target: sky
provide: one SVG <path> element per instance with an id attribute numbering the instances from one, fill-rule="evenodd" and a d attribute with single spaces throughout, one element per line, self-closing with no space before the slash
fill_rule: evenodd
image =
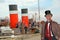
<path id="1" fill-rule="evenodd" d="M 60 12 L 60 7 L 59 3 L 60 5 L 60 0 L 40 0 L 40 9 L 41 7 L 40 11 L 41 15 L 40 13 L 41 17 L 41 21 L 42 20 L 46 19 L 44 17 L 44 11 L 47 10 L 51 10 L 52 15 L 53 13 L 53 18 L 52 19 L 57 22 L 60 23 L 60 14 L 59 16 Z"/>
<path id="2" fill-rule="evenodd" d="M 21 9 L 24 8 L 28 8 L 28 14 L 29 18 L 32 18 L 32 14 L 33 16 L 36 12 L 38 14 L 37 17 L 39 15 L 38 10 L 38 0 L 13 0 L 15 1 L 11 0 L 0 0 L 0 17 L 3 17 L 1 18 L 8 16 L 8 18 L 10 13 L 9 10 L 9 5 L 12 4 L 17 4 L 18 5 L 18 9 L 19 19 L 21 19 Z M 60 23 L 60 14 L 59 16 L 60 11 L 60 7 L 59 3 L 60 5 L 60 0 L 39 0 L 40 12 L 40 20 L 46 20 L 44 16 L 45 15 L 44 11 L 45 13 L 45 10 L 51 10 L 52 15 L 53 13 L 53 18 L 52 19 L 57 22 Z M 38 20 L 38 17 L 37 18 Z"/>

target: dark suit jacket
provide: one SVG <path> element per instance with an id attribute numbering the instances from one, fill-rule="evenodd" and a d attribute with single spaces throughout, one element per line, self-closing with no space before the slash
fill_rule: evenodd
<path id="1" fill-rule="evenodd" d="M 56 21 L 51 21 L 52 30 L 56 38 L 57 36 L 57 39 L 60 38 L 60 28 L 58 24 L 59 23 L 54 22 Z M 40 37 L 44 39 L 44 30 L 46 22 L 41 23 L 42 25 L 41 35 L 42 36 Z M 41 38 L 41 40 L 42 40 L 42 39 Z"/>

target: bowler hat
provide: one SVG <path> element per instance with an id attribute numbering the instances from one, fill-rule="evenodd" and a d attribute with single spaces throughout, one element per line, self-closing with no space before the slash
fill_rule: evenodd
<path id="1" fill-rule="evenodd" d="M 46 10 L 45 13 L 45 18 L 46 16 L 46 15 L 51 14 L 49 15 L 53 16 L 50 10 Z"/>

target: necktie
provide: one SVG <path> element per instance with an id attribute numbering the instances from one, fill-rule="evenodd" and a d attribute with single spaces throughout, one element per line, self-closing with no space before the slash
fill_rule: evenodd
<path id="1" fill-rule="evenodd" d="M 50 23 L 48 22 L 47 21 L 45 28 L 45 36 L 48 40 L 52 40 L 51 35 L 50 27 Z"/>

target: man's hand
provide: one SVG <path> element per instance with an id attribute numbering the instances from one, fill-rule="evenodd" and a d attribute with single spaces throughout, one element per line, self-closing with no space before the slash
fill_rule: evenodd
<path id="1" fill-rule="evenodd" d="M 59 40 L 60 40 L 60 38 L 58 39 Z"/>
<path id="2" fill-rule="evenodd" d="M 43 36 L 42 38 L 41 36 L 41 40 L 44 40 Z"/>

